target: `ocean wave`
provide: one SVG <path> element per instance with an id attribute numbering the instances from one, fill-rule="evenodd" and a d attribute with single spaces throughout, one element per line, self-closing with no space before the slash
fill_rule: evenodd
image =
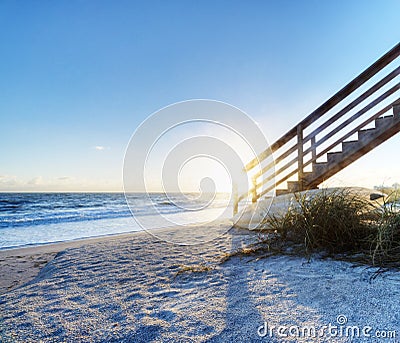
<path id="1" fill-rule="evenodd" d="M 128 217 L 132 215 L 123 193 L 38 193 L 0 193 L 0 229 L 5 228 L 71 222 L 90 221 L 102 219 L 107 219 Z M 133 214 L 136 216 L 142 216 L 153 215 L 157 213 L 164 214 L 173 214 L 185 211 L 185 204 L 190 204 L 197 201 L 181 196 L 176 196 L 171 199 L 160 193 L 149 196 L 142 194 L 128 195 Z M 213 207 L 219 207 L 218 201 Z M 177 203 L 183 206 L 176 206 Z"/>
<path id="2" fill-rule="evenodd" d="M 0 218 L 0 228 L 16 227 L 36 225 L 51 224 L 66 222 L 70 222 L 89 221 L 93 220 L 106 219 L 127 217 L 131 216 L 130 211 L 116 212 L 110 212 L 104 211 L 99 213 L 75 213 L 68 215 L 57 214 L 53 214 L 48 216 L 44 216 L 28 217 L 29 216 L 18 217 Z"/>

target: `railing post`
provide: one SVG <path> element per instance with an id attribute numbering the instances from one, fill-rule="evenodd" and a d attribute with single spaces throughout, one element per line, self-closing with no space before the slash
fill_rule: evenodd
<path id="1" fill-rule="evenodd" d="M 233 216 L 237 214 L 238 212 L 238 198 L 239 200 L 238 193 L 238 188 L 236 183 L 233 183 L 232 187 L 233 205 Z"/>
<path id="2" fill-rule="evenodd" d="M 297 137 L 298 157 L 298 176 L 299 190 L 302 191 L 304 190 L 303 169 L 303 163 L 304 165 L 303 156 L 303 130 L 301 125 L 300 123 L 297 127 Z"/>
<path id="3" fill-rule="evenodd" d="M 311 148 L 312 160 L 313 162 L 311 163 L 316 163 L 316 140 L 315 136 L 312 136 L 311 139 Z"/>
<path id="4" fill-rule="evenodd" d="M 252 177 L 252 203 L 258 202 L 257 201 L 257 179 L 254 177 Z"/>

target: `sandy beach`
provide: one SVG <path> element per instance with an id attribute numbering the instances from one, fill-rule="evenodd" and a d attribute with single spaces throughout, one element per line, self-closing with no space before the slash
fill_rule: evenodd
<path id="1" fill-rule="evenodd" d="M 2 342 L 264 342 L 298 341 L 311 342 L 349 342 L 349 337 L 342 336 L 328 337 L 326 332 L 317 337 L 283 337 L 271 328 L 279 326 L 303 328 L 313 326 L 318 330 L 330 324 L 338 326 L 337 321 L 346 318 L 344 325 L 371 327 L 370 337 L 361 336 L 353 341 L 380 341 L 375 337 L 377 331 L 398 331 L 400 322 L 400 276 L 395 272 L 387 272 L 374 278 L 375 268 L 357 267 L 345 262 L 317 259 L 310 261 L 296 257 L 280 256 L 258 259 L 251 257 L 234 257 L 221 264 L 223 256 L 257 240 L 257 233 L 233 228 L 212 242 L 191 246 L 182 246 L 169 244 L 144 232 L 24 249 L 2 252 L 1 265 L 2 275 L 13 275 L 12 268 L 22 270 L 21 281 L 30 277 L 20 264 L 29 262 L 31 276 L 44 264 L 38 275 L 26 284 L 5 292 L 0 298 L 1 317 L 0 334 Z M 196 232 L 197 236 L 215 234 L 216 227 L 199 227 Z M 166 237 L 186 235 L 178 230 L 169 229 L 162 232 Z M 16 260 L 20 266 L 11 267 Z M 265 325 L 273 331 L 264 331 Z M 397 338 L 382 341 L 395 342 Z M 220 230 L 226 230 L 221 224 Z"/>
<path id="2" fill-rule="evenodd" d="M 400 342 L 400 39 L 400 0 L 376 1 L 129 1 L 1 1 L 0 132 L 0 343 L 289 343 Z"/>
<path id="3" fill-rule="evenodd" d="M 55 257 L 57 253 L 70 248 L 80 247 L 84 245 L 91 244 L 98 242 L 105 241 L 115 238 L 121 239 L 130 235 L 122 234 L 118 234 L 120 235 L 91 238 L 48 244 L 12 249 L 0 250 L 0 269 L 1 273 L 0 284 L 0 295 L 20 286 L 35 278 L 43 267 Z"/>

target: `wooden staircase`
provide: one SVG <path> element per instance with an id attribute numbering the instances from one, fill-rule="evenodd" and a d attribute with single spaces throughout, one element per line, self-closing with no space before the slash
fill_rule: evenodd
<path id="1" fill-rule="evenodd" d="M 274 192 L 278 195 L 317 188 L 319 184 L 331 177 L 396 134 L 400 131 L 400 84 L 399 80 L 400 70 L 400 43 L 399 43 L 352 81 L 302 121 L 290 130 L 256 158 L 246 165 L 245 170 L 253 181 L 252 189 L 238 197 L 234 208 L 243 200 L 251 198 L 252 202 L 256 202 L 259 198 Z"/>
<path id="2" fill-rule="evenodd" d="M 358 130 L 358 139 L 351 141 L 344 141 L 342 144 L 342 151 L 327 153 L 327 162 L 312 162 L 312 172 L 307 173 L 303 173 L 303 185 L 297 181 L 288 181 L 288 189 L 276 190 L 277 195 L 309 189 L 317 188 L 318 185 L 349 165 L 400 131 L 400 105 L 394 108 L 394 115 L 392 115 L 375 119 L 375 128 L 365 129 Z"/>

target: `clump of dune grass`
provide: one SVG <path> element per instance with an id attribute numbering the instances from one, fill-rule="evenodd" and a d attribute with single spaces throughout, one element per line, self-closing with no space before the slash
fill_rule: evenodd
<path id="1" fill-rule="evenodd" d="M 296 253 L 303 253 L 309 256 L 316 252 L 324 252 L 331 256 L 382 267 L 400 267 L 400 214 L 394 204 L 390 207 L 387 202 L 383 207 L 349 190 L 344 189 L 333 191 L 322 191 L 312 196 L 306 193 L 296 194 L 294 204 L 282 215 L 269 215 L 265 221 L 265 230 L 276 232 L 281 245 L 296 246 Z"/>
<path id="2" fill-rule="evenodd" d="M 381 210 L 380 217 L 375 224 L 376 231 L 371 243 L 371 251 L 372 263 L 375 265 L 381 265 L 391 267 L 400 267 L 400 213 L 396 202 L 389 201 L 385 201 L 384 205 Z M 387 199 L 398 199 L 398 195 L 389 195 Z"/>
<path id="3" fill-rule="evenodd" d="M 369 217 L 373 208 L 370 202 L 355 194 L 347 190 L 338 190 L 329 192 L 325 191 L 318 193 L 311 197 L 307 193 L 299 194 L 295 194 L 296 199 L 294 203 L 285 214 L 280 216 L 272 215 L 267 218 L 267 226 L 278 232 L 283 240 L 294 243 L 303 244 L 306 253 L 311 253 L 317 250 L 325 250 L 330 253 L 339 253 L 355 251 L 368 247 L 368 239 L 372 233 Z"/>
<path id="4" fill-rule="evenodd" d="M 361 195 L 349 189 L 338 189 L 336 190 L 323 190 L 315 194 L 299 193 L 294 194 L 295 200 L 290 208 L 284 214 L 276 215 L 272 214 L 266 217 L 257 242 L 222 255 L 219 263 L 224 263 L 234 257 L 245 257 L 247 262 L 279 254 L 294 255 L 304 255 L 310 258 L 313 253 L 323 253 L 322 255 L 359 264 L 367 264 L 379 267 L 381 272 L 388 268 L 395 268 L 400 269 L 400 223 L 399 194 L 389 194 L 383 203 L 368 199 Z M 186 273 L 202 273 L 214 270 L 215 266 L 202 265 L 182 265 L 174 277 Z"/>

